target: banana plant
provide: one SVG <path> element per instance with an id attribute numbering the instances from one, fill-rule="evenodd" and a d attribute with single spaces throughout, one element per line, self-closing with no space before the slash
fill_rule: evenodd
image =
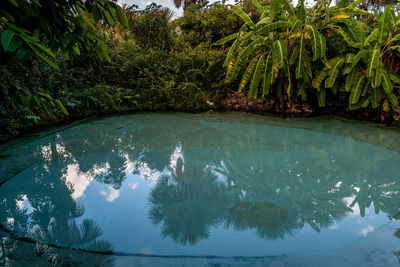
<path id="1" fill-rule="evenodd" d="M 300 1 L 295 8 L 288 0 L 273 0 L 271 4 L 262 5 L 256 0 L 252 0 L 262 15 L 257 23 L 253 22 L 248 15 L 236 6 L 230 8 L 246 22 L 239 32 L 226 37 L 215 43 L 220 45 L 235 39 L 229 51 L 224 65 L 227 69 L 226 81 L 231 81 L 241 76 L 241 81 L 239 85 L 239 93 L 248 87 L 248 98 L 254 99 L 260 96 L 264 98 L 274 96 L 279 97 L 285 94 L 289 97 L 297 95 L 306 100 L 308 91 L 314 88 L 318 97 L 319 106 L 324 106 L 326 96 L 325 89 L 334 87 L 336 79 L 345 60 L 341 57 L 329 60 L 327 58 L 327 48 L 326 35 L 338 35 L 345 36 L 349 43 L 354 43 L 358 40 L 354 32 L 354 22 L 351 18 L 355 14 L 361 14 L 365 15 L 365 11 L 355 9 L 355 3 L 345 7 L 329 7 L 330 1 L 321 0 L 311 9 L 305 8 L 304 1 Z M 317 80 L 313 79 L 316 67 L 323 69 L 322 73 L 318 73 Z M 322 81 L 326 78 L 325 86 L 321 86 Z"/>
<path id="2" fill-rule="evenodd" d="M 388 64 L 388 59 L 393 58 L 395 52 L 400 52 L 400 20 L 388 4 L 381 15 L 375 13 L 375 18 L 379 25 L 366 36 L 366 26 L 361 22 L 357 22 L 356 29 L 356 41 L 349 46 L 355 48 L 354 53 L 350 52 L 346 56 L 345 66 L 342 73 L 345 77 L 345 85 L 342 90 L 350 93 L 349 98 L 349 108 L 352 109 L 366 108 L 370 105 L 374 108 L 382 107 L 384 111 L 389 111 L 390 107 L 389 102 L 392 106 L 397 107 L 399 103 L 393 85 L 400 83 L 400 79 L 393 73 L 392 67 Z"/>

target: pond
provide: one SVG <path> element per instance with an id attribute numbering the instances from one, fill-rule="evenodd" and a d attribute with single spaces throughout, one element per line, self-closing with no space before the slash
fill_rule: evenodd
<path id="1" fill-rule="evenodd" d="M 328 117 L 301 119 L 286 119 L 240 113 L 210 113 L 194 114 L 172 113 L 140 113 L 86 121 L 3 145 L 0 160 L 0 217 L 2 244 L 0 251 L 0 265 L 50 264 L 91 265 L 214 266 L 282 266 L 390 266 L 398 264 L 400 256 L 400 162 L 399 131 L 375 125 Z"/>

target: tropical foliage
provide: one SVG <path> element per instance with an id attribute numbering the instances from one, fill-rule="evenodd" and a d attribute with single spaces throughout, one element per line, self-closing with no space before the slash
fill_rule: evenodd
<path id="1" fill-rule="evenodd" d="M 185 7 L 183 17 L 174 16 L 171 10 L 153 3 L 141 10 L 136 6 L 118 5 L 113 1 L 42 1 L 9 0 L 0 2 L 0 139 L 4 139 L 29 129 L 58 122 L 107 113 L 141 110 L 178 110 L 193 111 L 217 109 L 253 110 L 267 112 L 280 112 L 293 114 L 333 112 L 391 123 L 398 118 L 399 72 L 399 3 L 374 1 L 367 8 L 368 1 L 341 0 L 335 6 L 329 1 L 318 1 L 311 7 L 301 2 L 295 7 L 287 0 L 259 1 L 242 0 L 231 6 L 219 3 L 195 5 L 191 4 Z M 233 92 L 238 86 L 240 94 Z M 240 99 L 238 104 L 231 99 Z"/>
<path id="2" fill-rule="evenodd" d="M 106 45 L 104 39 L 96 33 L 96 28 L 92 23 L 101 21 L 105 23 L 112 24 L 118 19 L 121 24 L 127 28 L 128 22 L 124 12 L 120 6 L 112 1 L 107 0 L 69 1 L 45 1 L 35 0 L 31 1 L 23 0 L 8 0 L 0 2 L 0 24 L 2 51 L 10 53 L 16 53 L 16 57 L 20 59 L 28 59 L 33 55 L 37 56 L 56 69 L 57 66 L 49 57 L 54 59 L 57 52 L 62 51 L 67 55 L 75 54 L 80 55 L 82 49 L 93 47 L 100 58 L 109 60 L 106 50 Z M 94 20 L 89 19 L 90 15 Z"/>
<path id="3" fill-rule="evenodd" d="M 239 32 L 228 36 L 215 43 L 221 45 L 234 39 L 224 65 L 227 69 L 226 82 L 240 78 L 239 93 L 248 88 L 248 97 L 252 99 L 259 98 L 279 98 L 291 101 L 298 96 L 304 101 L 310 101 L 315 95 L 320 107 L 326 106 L 327 95 L 344 95 L 350 109 L 366 108 L 370 105 L 374 108 L 382 107 L 385 112 L 398 105 L 397 85 L 400 81 L 396 75 L 398 71 L 397 59 L 400 51 L 400 18 L 390 5 L 386 5 L 382 13 L 374 9 L 374 13 L 357 8 L 363 1 L 356 1 L 348 5 L 341 1 L 336 6 L 331 6 L 331 1 L 320 0 L 311 8 L 307 8 L 302 0 L 295 8 L 288 0 L 275 0 L 270 4 L 261 5 L 257 0 L 252 0 L 262 15 L 258 21 L 254 21 L 242 10 L 234 5 L 230 8 L 245 21 Z M 364 18 L 373 18 L 373 25 L 367 25 Z"/>
<path id="4" fill-rule="evenodd" d="M 173 20 L 171 10 L 153 4 L 142 10 L 134 6 L 121 6 L 127 17 L 128 25 L 127 29 L 117 22 L 109 24 L 102 19 L 97 22 L 88 13 L 86 19 L 96 27 L 95 33 L 104 40 L 110 62 L 98 56 L 96 48 L 88 46 L 84 49 L 82 44 L 81 54 L 69 53 L 60 50 L 52 60 L 57 68 L 52 67 L 37 56 L 25 61 L 18 60 L 14 53 L 1 52 L 0 63 L 0 109 L 0 139 L 17 134 L 27 128 L 68 120 L 107 113 L 141 110 L 206 110 L 210 107 L 207 101 L 214 103 L 214 107 L 221 101 L 228 87 L 223 81 L 224 73 L 222 66 L 227 48 L 211 47 L 212 43 L 226 35 L 237 31 L 240 25 L 240 18 L 222 4 L 217 4 L 201 7 L 193 5 L 186 10 L 183 17 Z M 65 107 L 64 111 L 57 105 L 56 98 Z"/>
<path id="5" fill-rule="evenodd" d="M 110 61 L 105 41 L 97 32 L 94 22 L 113 24 L 118 19 L 125 28 L 129 25 L 122 7 L 112 1 L 107 0 L 93 1 L 53 1 L 43 1 L 9 0 L 0 2 L 0 55 L 5 57 L 10 55 L 23 62 L 29 61 L 32 57 L 36 57 L 55 69 L 59 68 L 55 61 L 57 53 L 62 53 L 67 57 L 74 55 L 79 55 L 91 48 L 95 50 L 100 59 Z M 8 91 L 13 90 L 23 91 L 19 97 L 25 108 L 32 110 L 35 106 L 43 109 L 49 116 L 53 116 L 52 105 L 57 107 L 67 116 L 68 112 L 59 99 L 53 99 L 52 96 L 42 90 L 23 89 L 17 81 L 12 86 L 0 80 L 0 86 Z M 11 75 L 5 67 L 0 68 L 2 75 Z"/>

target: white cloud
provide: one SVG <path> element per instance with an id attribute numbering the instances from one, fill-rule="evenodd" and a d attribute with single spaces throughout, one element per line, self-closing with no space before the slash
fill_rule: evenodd
<path id="1" fill-rule="evenodd" d="M 127 185 L 133 190 L 135 190 L 139 184 L 138 182 L 134 182 L 136 183 L 131 183 Z"/>
<path id="2" fill-rule="evenodd" d="M 109 191 L 108 193 L 104 190 L 100 191 L 100 194 L 106 197 L 106 199 L 108 202 L 112 202 L 120 196 L 120 191 L 116 189 L 109 185 L 107 185 L 108 191 Z"/>
<path id="3" fill-rule="evenodd" d="M 64 176 L 66 183 L 72 191 L 71 196 L 74 200 L 84 196 L 84 193 L 89 185 L 97 175 L 101 173 L 106 171 L 106 168 L 95 166 L 91 169 L 84 173 L 80 171 L 79 164 L 75 163 L 67 166 L 67 172 Z"/>
<path id="4" fill-rule="evenodd" d="M 365 226 L 367 227 L 362 228 L 360 232 L 359 233 L 359 234 L 365 236 L 363 237 L 367 236 L 367 234 L 374 231 L 374 228 L 370 225 Z"/>

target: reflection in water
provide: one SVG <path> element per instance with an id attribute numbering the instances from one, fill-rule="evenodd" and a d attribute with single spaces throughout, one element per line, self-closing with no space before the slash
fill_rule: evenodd
<path id="1" fill-rule="evenodd" d="M 78 223 L 77 219 L 85 213 L 85 208 L 73 200 L 82 196 L 91 179 L 89 175 L 79 171 L 76 163 L 71 158 L 63 157 L 66 149 L 60 150 L 60 144 L 52 144 L 41 149 L 43 157 L 45 163 L 30 169 L 23 183 L 12 185 L 11 190 L 3 190 L 1 194 L 1 214 L 2 222 L 6 221 L 3 225 L 16 236 L 17 240 L 5 238 L 5 244 L 1 251 L 3 263 L 7 265 L 18 265 L 34 257 L 39 257 L 45 262 L 58 265 L 75 265 L 87 262 L 96 265 L 107 265 L 111 263 L 107 257 L 102 255 L 92 255 L 75 249 L 91 251 L 108 252 L 112 251 L 112 244 L 100 238 L 102 231 L 93 220 L 86 219 Z M 28 249 L 28 244 L 20 244 L 21 237 L 26 237 L 27 241 L 33 240 L 38 242 L 36 246 Z M 96 172 L 94 167 L 92 173 Z"/>
<path id="2" fill-rule="evenodd" d="M 249 227 L 266 228 L 271 228 L 276 227 L 280 225 L 288 219 L 288 215 L 285 210 L 278 206 L 270 203 L 262 202 L 253 202 L 255 203 L 247 202 L 237 202 L 230 210 L 230 214 L 234 219 L 238 223 L 245 225 Z"/>
<path id="3" fill-rule="evenodd" d="M 209 229 L 216 224 L 220 223 L 226 213 L 226 209 L 229 205 L 230 198 L 230 194 L 226 185 L 218 181 L 216 176 L 203 171 L 190 168 L 183 168 L 183 160 L 178 160 L 175 169 L 175 174 L 161 176 L 156 186 L 152 189 L 149 200 L 152 204 L 149 215 L 153 223 L 159 223 L 163 221 L 162 236 L 170 236 L 173 240 L 182 244 L 194 244 L 200 239 L 209 237 Z"/>
<path id="4" fill-rule="evenodd" d="M 22 173 L 26 181 L 22 184 L 12 184 L 13 178 L 2 186 L 0 217 L 1 223 L 18 235 L 29 237 L 40 242 L 98 251 L 109 251 L 113 249 L 111 243 L 101 239 L 102 231 L 93 220 L 83 218 L 86 210 L 79 202 L 93 181 L 107 185 L 100 193 L 109 202 L 118 201 L 124 182 L 130 174 L 138 175 L 145 179 L 154 179 L 154 184 L 148 197 L 149 206 L 148 215 L 154 225 L 161 225 L 161 235 L 183 245 L 192 245 L 210 236 L 211 229 L 220 225 L 239 231 L 251 229 L 262 239 L 283 239 L 308 225 L 318 232 L 333 226 L 345 217 L 357 211 L 363 217 L 367 208 L 374 206 L 376 214 L 383 211 L 390 219 L 399 213 L 400 201 L 399 153 L 351 139 L 308 130 L 273 126 L 261 123 L 252 117 L 246 119 L 227 117 L 232 120 L 222 124 L 217 117 L 198 119 L 193 115 L 180 116 L 166 115 L 139 115 L 116 119 L 111 118 L 80 125 L 64 131 L 13 149 L 10 153 L 13 157 L 2 159 L 2 163 L 12 167 L 21 165 L 21 160 L 29 168 Z M 2 255 L 17 254 L 10 245 L 2 249 Z M 47 258 L 52 261 L 62 257 L 52 250 Z M 131 182 L 126 184 L 132 192 L 140 185 Z M 344 125 L 334 121 L 328 124 L 337 123 L 336 128 Z M 75 258 L 71 253 L 66 258 Z M 14 249 L 25 248 L 21 245 Z"/>

